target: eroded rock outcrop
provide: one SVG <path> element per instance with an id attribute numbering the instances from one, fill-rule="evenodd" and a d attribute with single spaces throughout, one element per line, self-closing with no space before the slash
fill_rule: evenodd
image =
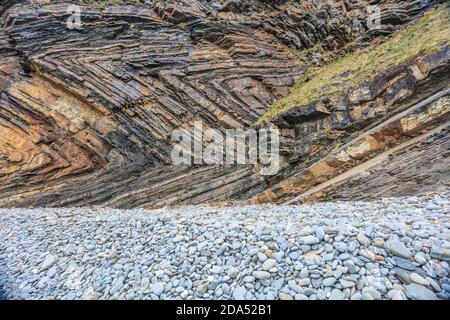
<path id="1" fill-rule="evenodd" d="M 369 1 L 381 9 L 380 27 L 367 29 L 366 2 L 348 0 L 336 1 L 334 6 L 325 1 L 258 1 L 226 0 L 135 1 L 73 1 L 81 6 L 82 27 L 73 29 L 68 28 L 68 3 L 61 1 L 31 1 L 8 1 L 0 6 L 0 206 L 75 206 L 98 204 L 120 207 L 148 207 L 175 204 L 194 204 L 212 201 L 241 200 L 284 202 L 340 196 L 365 198 L 385 193 L 376 190 L 372 192 L 357 186 L 385 183 L 387 189 L 402 193 L 391 186 L 413 181 L 419 186 L 402 192 L 417 192 L 436 182 L 433 177 L 439 176 L 439 186 L 446 184 L 448 161 L 448 43 L 439 44 L 433 52 L 423 52 L 409 60 L 383 70 L 375 77 L 344 92 L 331 93 L 266 120 L 282 128 L 284 161 L 279 173 L 271 177 L 262 177 L 254 166 L 176 166 L 170 163 L 171 131 L 180 127 L 190 131 L 194 121 L 201 120 L 206 127 L 219 129 L 248 128 L 263 117 L 275 101 L 289 95 L 289 91 L 310 69 L 325 65 L 345 54 L 417 21 L 429 8 L 443 1 Z M 371 173 L 364 169 L 364 178 L 339 179 L 339 184 L 322 185 L 387 152 L 392 159 L 390 166 L 406 158 L 414 162 L 413 173 L 432 160 L 435 165 L 427 177 L 408 174 L 409 180 L 381 178 L 387 172 L 373 164 Z M 429 160 L 431 145 L 436 151 Z M 334 185 L 346 185 L 335 190 Z"/>

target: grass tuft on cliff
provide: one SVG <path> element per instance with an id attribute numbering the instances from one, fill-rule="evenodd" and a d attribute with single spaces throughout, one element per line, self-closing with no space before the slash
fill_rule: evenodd
<path id="1" fill-rule="evenodd" d="M 395 33 L 382 43 L 376 41 L 364 49 L 360 49 L 348 54 L 325 66 L 310 70 L 306 73 L 302 77 L 292 89 L 289 95 L 275 102 L 269 109 L 255 124 L 262 124 L 295 107 L 305 105 L 314 100 L 330 94 L 342 91 L 363 81 L 371 78 L 388 68 L 402 63 L 422 53 L 431 52 L 441 45 L 450 44 L 450 6 L 445 4 L 424 14 L 418 21 Z"/>

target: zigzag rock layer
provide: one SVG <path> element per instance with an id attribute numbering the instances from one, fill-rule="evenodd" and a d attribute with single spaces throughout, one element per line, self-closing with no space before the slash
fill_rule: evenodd
<path id="1" fill-rule="evenodd" d="M 67 10 L 70 4 L 63 1 L 5 1 L 0 4 L 0 206 L 11 207 L 106 205 L 121 208 L 143 207 L 239 200 L 262 202 L 288 203 L 321 199 L 348 198 L 368 199 L 383 195 L 408 194 L 448 187 L 449 147 L 449 53 L 448 42 L 385 70 L 348 93 L 330 94 L 323 99 L 300 105 L 269 120 L 270 125 L 282 129 L 282 162 L 278 175 L 262 177 L 256 165 L 202 166 L 179 166 L 171 162 L 171 132 L 179 127 L 191 131 L 193 122 L 201 120 L 205 127 L 221 130 L 250 128 L 266 113 L 274 102 L 289 95 L 290 90 L 310 69 L 324 66 L 347 52 L 385 38 L 419 19 L 441 1 L 337 1 L 332 5 L 326 1 L 255 1 L 234 0 L 114 1 L 71 1 L 80 6 L 81 27 L 69 28 L 67 21 L 71 14 Z M 381 13 L 380 26 L 374 30 L 366 27 L 366 6 L 378 5 Z M 369 87 L 370 95 L 358 93 Z"/>

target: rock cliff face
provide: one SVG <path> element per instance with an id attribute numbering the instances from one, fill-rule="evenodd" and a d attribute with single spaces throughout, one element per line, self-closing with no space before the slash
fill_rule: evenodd
<path id="1" fill-rule="evenodd" d="M 367 199 L 385 195 L 400 195 L 447 188 L 449 179 L 449 48 L 448 7 L 440 1 L 333 1 L 275 1 L 213 0 L 135 1 L 71 1 L 81 6 L 81 28 L 68 28 L 68 3 L 61 1 L 5 1 L 0 4 L 0 206 L 77 206 L 97 204 L 125 208 L 235 200 L 284 203 L 325 199 Z M 171 131 L 181 127 L 191 132 L 193 121 L 202 121 L 204 126 L 221 130 L 270 125 L 280 127 L 282 135 L 282 164 L 277 176 L 261 176 L 255 166 L 178 166 L 171 163 Z M 383 43 L 403 30 L 435 15 L 427 25 L 440 27 L 437 33 L 430 27 L 428 32 L 442 36 L 425 49 L 376 69 L 371 75 L 361 74 L 362 80 L 348 79 L 344 90 L 333 90 L 304 101 L 297 100 L 278 109 L 276 101 L 289 98 L 295 84 L 307 80 L 312 70 L 320 70 L 350 53 Z M 367 5 L 377 5 L 382 14 L 378 28 L 367 28 Z"/>

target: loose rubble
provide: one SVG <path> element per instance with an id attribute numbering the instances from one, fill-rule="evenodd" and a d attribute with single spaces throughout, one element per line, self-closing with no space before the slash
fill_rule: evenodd
<path id="1" fill-rule="evenodd" d="M 296 206 L 192 207 L 152 210 L 116 210 L 102 207 L 57 209 L 0 209 L 0 297 L 11 299 L 201 299 L 362 300 L 450 299 L 450 263 L 450 192 L 442 194 L 424 197 L 390 198 L 372 202 L 343 202 Z"/>

